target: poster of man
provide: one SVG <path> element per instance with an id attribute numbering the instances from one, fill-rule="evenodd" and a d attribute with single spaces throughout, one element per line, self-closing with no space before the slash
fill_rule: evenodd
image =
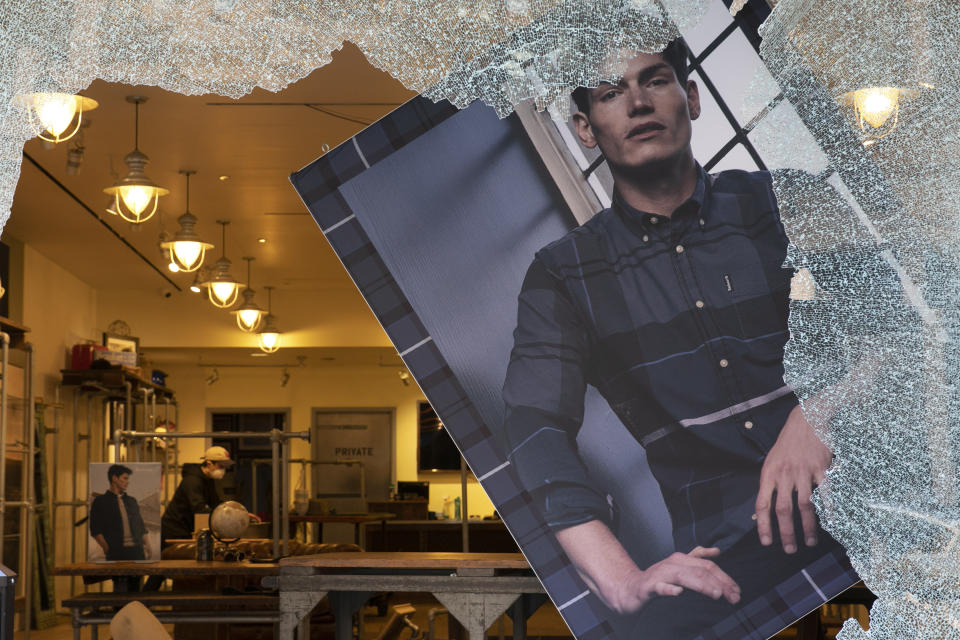
<path id="1" fill-rule="evenodd" d="M 753 166 L 707 171 L 693 153 L 703 103 L 684 42 L 677 39 L 662 53 L 636 55 L 619 80 L 575 92 L 571 123 L 556 126 L 528 110 L 501 120 L 479 102 L 462 110 L 416 98 L 299 172 L 291 180 L 455 440 L 575 636 L 647 640 L 768 637 L 858 581 L 843 550 L 818 524 L 810 498 L 832 458 L 802 416 L 794 390 L 784 382 L 783 356 L 793 272 L 783 266 L 788 245 L 768 172 Z M 610 190 L 587 191 L 588 174 L 575 157 L 600 150 Z M 577 201 L 594 207 L 581 218 Z"/>
<path id="2" fill-rule="evenodd" d="M 88 561 L 146 561 L 159 559 L 160 549 L 160 515 L 161 467 L 160 463 L 91 463 L 89 472 L 90 486 Z"/>

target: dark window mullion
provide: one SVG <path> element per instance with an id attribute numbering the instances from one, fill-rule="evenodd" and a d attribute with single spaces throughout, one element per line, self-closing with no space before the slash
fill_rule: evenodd
<path id="1" fill-rule="evenodd" d="M 699 65 L 732 33 L 738 28 L 738 24 L 736 22 L 732 22 L 697 56 L 693 59 L 695 64 Z"/>
<path id="2" fill-rule="evenodd" d="M 760 169 L 766 171 L 766 166 L 758 153 L 715 86 L 699 62 L 691 55 L 691 61 L 689 67 L 689 71 L 696 71 L 700 77 L 707 89 L 718 105 L 724 116 L 735 132 L 735 139 L 742 144 Z"/>

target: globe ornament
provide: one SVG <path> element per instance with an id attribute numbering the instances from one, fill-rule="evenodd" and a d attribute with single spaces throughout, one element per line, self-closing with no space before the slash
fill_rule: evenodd
<path id="1" fill-rule="evenodd" d="M 211 531 L 217 540 L 227 544 L 235 542 L 241 538 L 248 527 L 250 520 L 250 516 L 246 508 L 237 501 L 227 501 L 217 506 L 210 515 L 209 522 Z"/>

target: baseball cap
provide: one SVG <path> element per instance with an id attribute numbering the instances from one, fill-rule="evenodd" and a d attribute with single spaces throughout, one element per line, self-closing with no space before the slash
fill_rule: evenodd
<path id="1" fill-rule="evenodd" d="M 218 446 L 212 446 L 205 451 L 202 460 L 209 462 L 220 462 L 229 465 L 235 464 L 230 458 L 229 453 L 224 447 Z"/>

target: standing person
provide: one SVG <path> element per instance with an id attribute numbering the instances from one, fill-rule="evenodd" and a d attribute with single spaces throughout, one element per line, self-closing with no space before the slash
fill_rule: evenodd
<path id="1" fill-rule="evenodd" d="M 795 393 L 783 380 L 791 270 L 781 268 L 789 244 L 781 224 L 769 172 L 726 171 L 711 177 L 696 163 L 691 150 L 692 122 L 700 113 L 698 86 L 687 77 L 687 47 L 677 39 L 660 54 L 641 54 L 630 61 L 620 81 L 574 91 L 574 126 L 583 145 L 602 151 L 614 180 L 613 206 L 537 253 L 521 286 L 515 339 L 503 391 L 506 408 L 504 431 L 507 456 L 570 560 L 592 591 L 615 613 L 636 614 L 633 637 L 643 640 L 685 640 L 736 614 L 735 607 L 766 597 L 774 586 L 790 579 L 809 589 L 802 572 L 815 561 L 822 570 L 812 580 L 843 576 L 850 566 L 843 549 L 819 525 L 809 496 L 831 462 L 831 454 L 804 419 Z M 643 445 L 671 517 L 676 553 L 646 568 L 638 567 L 611 530 L 610 505 L 593 484 L 576 450 L 587 384 L 597 388 L 631 434 Z"/>
<path id="2" fill-rule="evenodd" d="M 218 446 L 212 446 L 206 450 L 200 464 L 188 463 L 183 466 L 181 481 L 164 512 L 161 523 L 163 544 L 170 539 L 191 538 L 194 527 L 194 514 L 209 513 L 222 501 L 216 486 L 216 481 L 223 478 L 228 468 L 234 464 L 225 448 Z"/>
<path id="3" fill-rule="evenodd" d="M 90 534 L 101 548 L 107 560 L 115 561 L 130 560 L 144 560 L 148 558 L 149 551 L 148 534 L 142 518 L 137 500 L 125 493 L 133 470 L 123 465 L 115 464 L 108 468 L 107 476 L 110 484 L 107 491 L 93 500 L 90 507 L 89 522 Z M 114 580 L 116 591 L 138 591 L 140 578 L 132 575 L 129 580 Z"/>
<path id="4" fill-rule="evenodd" d="M 205 451 L 201 463 L 187 463 L 183 465 L 181 481 L 165 510 L 161 520 L 161 548 L 167 548 L 170 539 L 189 539 L 193 536 L 195 514 L 209 513 L 222 501 L 216 486 L 216 481 L 223 479 L 228 468 L 234 464 L 225 448 L 218 446 L 212 446 Z M 165 580 L 164 576 L 154 575 L 149 578 L 144 586 L 145 591 L 158 591 Z"/>

